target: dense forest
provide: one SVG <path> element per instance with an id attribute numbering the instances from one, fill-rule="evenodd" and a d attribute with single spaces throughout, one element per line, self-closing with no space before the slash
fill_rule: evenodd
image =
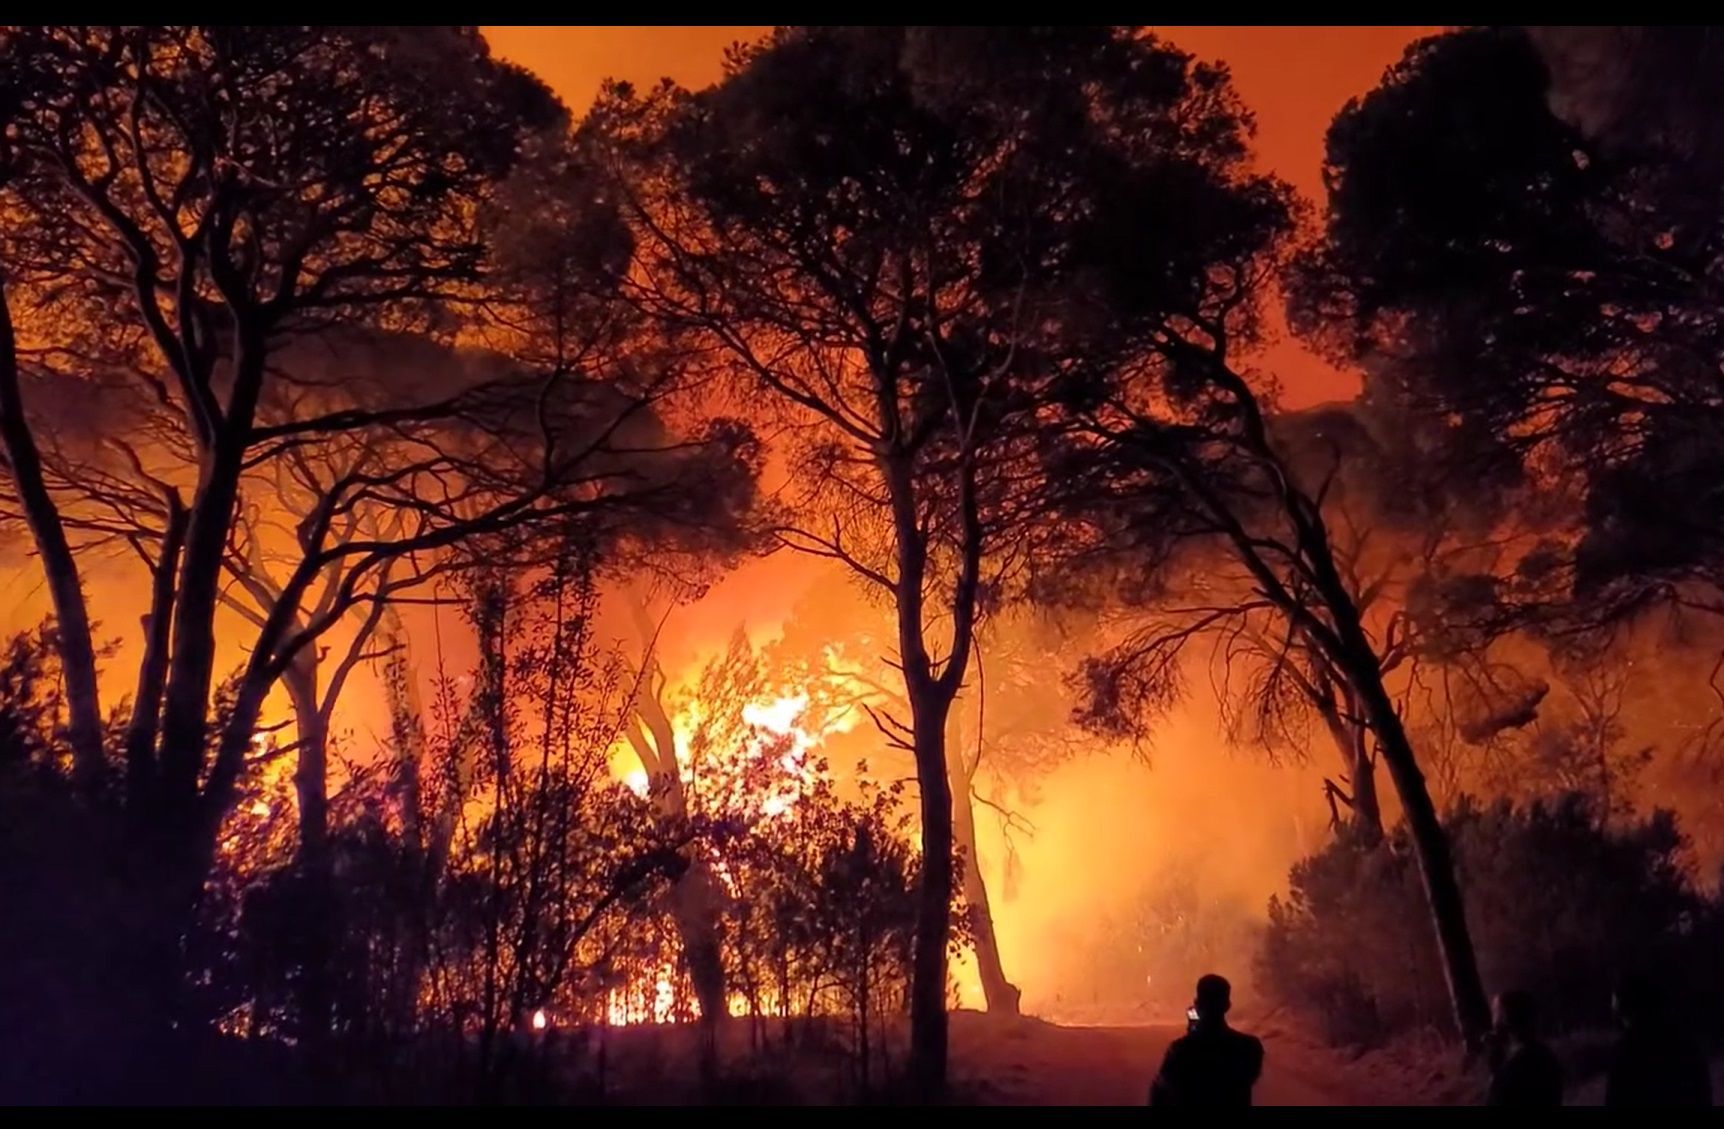
<path id="1" fill-rule="evenodd" d="M 1253 115 L 1227 72 L 1138 27 L 787 27 L 733 50 L 710 88 L 613 83 L 580 115 L 467 27 L 45 27 L 0 29 L 0 561 L 17 596 L 0 667 L 0 1095 L 15 1100 L 607 1101 L 627 1097 L 623 1049 L 656 1032 L 643 1100 L 938 1100 L 951 1093 L 950 1014 L 1176 1022 L 1197 975 L 1224 967 L 1261 1016 L 1277 1008 L 1322 1042 L 1361 1049 L 1421 1039 L 1460 1059 L 1483 1046 L 1494 992 L 1533 990 L 1556 1031 L 1598 1030 L 1624 968 L 1657 969 L 1714 1025 L 1724 981 L 1724 621 L 1724 223 L 1720 45 L 1694 29 L 1468 27 L 1420 40 L 1328 128 L 1324 199 L 1306 199 L 1255 160 Z M 1358 387 L 1353 399 L 1291 406 L 1269 348 L 1291 338 Z M 768 623 L 739 610 L 770 588 L 797 592 Z"/>

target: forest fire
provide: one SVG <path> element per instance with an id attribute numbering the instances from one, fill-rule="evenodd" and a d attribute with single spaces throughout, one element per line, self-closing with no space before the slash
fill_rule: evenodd
<path id="1" fill-rule="evenodd" d="M 1192 1105 L 1297 1099 L 1554 1105 L 1602 1090 L 1606 1104 L 1709 1104 L 1704 1035 L 1724 1036 L 1724 722 L 1724 313 L 1720 39 L 1654 27 L 1259 28 L 822 26 L 719 29 L 0 25 L 0 563 L 9 593 L 0 673 L 0 1037 L 0 1102 L 844 1102 L 1002 1100 L 1131 1101 Z M 1613 1038 L 1612 1066 L 1568 1052 Z M 625 73 L 601 84 L 585 47 Z"/>

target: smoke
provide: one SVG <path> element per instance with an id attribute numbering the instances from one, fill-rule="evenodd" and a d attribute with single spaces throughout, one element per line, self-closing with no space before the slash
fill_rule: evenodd
<path id="1" fill-rule="evenodd" d="M 1006 971 L 1023 990 L 1026 1011 L 1059 1021 L 1173 1019 L 1184 1005 L 1196 975 L 1216 970 L 1245 986 L 1254 938 L 1245 926 L 1261 921 L 1269 895 L 1284 891 L 1289 864 L 1323 841 L 1328 819 L 1321 798 L 1322 764 L 1274 765 L 1256 751 L 1227 749 L 1218 712 L 1207 698 L 1193 702 L 1157 724 L 1152 747 L 1142 751 L 1096 744 L 1042 780 L 1020 812 L 1034 831 L 1013 832 L 986 811 L 979 813 L 980 856 L 990 886 Z M 1009 881 L 1005 859 L 1014 859 Z"/>

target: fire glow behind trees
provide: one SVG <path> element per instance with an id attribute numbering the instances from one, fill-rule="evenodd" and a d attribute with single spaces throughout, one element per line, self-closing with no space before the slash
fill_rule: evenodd
<path id="1" fill-rule="evenodd" d="M 1332 1042 L 1380 1043 L 1425 1027 L 1476 1050 L 1487 1035 L 1487 991 L 1523 982 L 1568 1026 L 1602 1021 L 1595 981 L 1650 952 L 1697 984 L 1715 983 L 1719 907 L 1682 860 L 1724 858 L 1715 712 L 1720 564 L 1716 515 L 1715 130 L 1702 110 L 1715 41 L 1636 29 L 976 28 L 613 29 L 49 26 L 0 29 L 0 451 L 15 638 L 0 656 L 0 874 L 19 909 L 0 933 L 0 1030 L 56 1016 L 0 1069 L 0 1094 L 190 1097 L 274 1072 L 338 1098 L 416 1093 L 476 1101 L 736 1096 L 941 1099 L 968 1092 L 950 1008 L 986 1006 L 990 1031 L 1031 1038 L 1018 1011 L 1065 1021 L 1178 1018 L 1197 973 L 1226 971 L 1249 1018 L 1277 1005 Z M 1524 954 L 1563 952 L 1560 976 Z"/>

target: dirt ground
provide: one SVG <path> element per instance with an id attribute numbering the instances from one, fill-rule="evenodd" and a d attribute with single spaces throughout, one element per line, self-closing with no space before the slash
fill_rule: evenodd
<path id="1" fill-rule="evenodd" d="M 977 1013 L 961 1012 L 953 1015 L 952 1037 L 953 1073 L 957 1090 L 967 1099 L 983 1104 L 1020 1105 L 1145 1105 L 1149 1084 L 1169 1042 L 1184 1032 L 1179 1026 L 1094 1027 L 1059 1026 L 1030 1019 L 1002 1022 Z M 1262 1033 L 1266 1054 L 1264 1075 L 1253 1096 L 1257 1105 L 1298 1106 L 1408 1104 L 1422 1095 L 1390 1093 L 1390 1086 L 1330 1053 L 1269 1029 Z"/>
<path id="2" fill-rule="evenodd" d="M 951 1015 L 951 1098 L 954 1104 L 1061 1106 L 1145 1106 L 1151 1080 L 1170 1041 L 1182 1033 L 1183 1026 L 1155 1024 L 1105 1026 L 1060 1025 L 1033 1018 L 1005 1018 L 958 1010 Z M 1468 1081 L 1441 1064 L 1448 1055 L 1424 1054 L 1407 1059 L 1383 1055 L 1351 1056 L 1320 1045 L 1275 1016 L 1257 1023 L 1245 1016 L 1238 1026 L 1264 1039 L 1266 1069 L 1255 1093 L 1256 1104 L 1289 1106 L 1470 1104 Z M 738 1089 L 729 1099 L 747 1104 L 842 1104 L 856 1099 L 850 1059 L 835 1046 L 836 1028 L 815 1035 L 803 1028 L 790 1043 L 775 1023 L 761 1041 L 751 1038 L 745 1021 L 732 1021 L 720 1031 L 720 1056 Z M 624 1105 L 699 1102 L 702 1096 L 679 1085 L 697 1078 L 692 1029 L 671 1025 L 612 1030 L 608 1037 L 608 1069 L 601 1100 Z M 901 1065 L 907 1032 L 899 1028 L 885 1047 L 875 1046 L 876 1071 Z"/>
<path id="3" fill-rule="evenodd" d="M 994 1105 L 1144 1105 L 1151 1079 L 1169 1042 L 1182 1032 L 1176 1026 L 1062 1026 L 1031 1019 L 1003 1021 L 970 1011 L 953 1014 L 952 1045 L 954 1085 L 962 1101 Z M 1255 1104 L 1266 1106 L 1443 1106 L 1479 1104 L 1486 1082 L 1481 1073 L 1464 1074 L 1454 1052 L 1437 1046 L 1403 1046 L 1356 1056 L 1316 1044 L 1271 1018 L 1258 1027 L 1245 1020 L 1239 1026 L 1263 1038 L 1266 1055 L 1264 1075 L 1254 1094 Z M 1596 1032 L 1559 1040 L 1555 1045 L 1569 1079 L 1566 1106 L 1601 1106 L 1604 1068 L 1615 1033 Z M 1712 1061 L 1714 1095 L 1724 1098 L 1724 1056 Z"/>
<path id="4" fill-rule="evenodd" d="M 1050 1106 L 1145 1106 L 1151 1080 L 1169 1043 L 1184 1030 L 1178 1025 L 1062 1025 L 1031 1018 L 1008 1019 L 958 1010 L 951 1015 L 951 1099 L 954 1104 Z M 1465 1072 L 1453 1047 L 1438 1041 L 1407 1040 L 1382 1050 L 1354 1054 L 1320 1044 L 1290 1017 L 1280 1013 L 1266 1017 L 1241 1016 L 1237 1025 L 1264 1040 L 1266 1069 L 1254 1095 L 1257 1106 L 1442 1106 L 1479 1104 L 1487 1081 L 1479 1068 Z M 838 1047 L 838 1029 L 803 1031 L 790 1043 L 774 1028 L 762 1043 L 751 1038 L 746 1021 L 731 1021 L 721 1032 L 721 1057 L 741 1088 L 726 1099 L 741 1104 L 841 1105 L 857 1100 L 850 1058 Z M 712 1100 L 697 1092 L 694 1029 L 671 1024 L 611 1030 L 608 1081 L 590 1098 L 621 1105 L 686 1104 Z M 1615 1034 L 1599 1032 L 1556 1043 L 1570 1080 L 1567 1105 L 1597 1105 L 1602 1101 L 1602 1070 Z M 875 1054 L 876 1070 L 901 1066 L 907 1032 L 900 1028 Z M 1724 1058 L 1714 1062 L 1716 1094 L 1724 1095 Z"/>

